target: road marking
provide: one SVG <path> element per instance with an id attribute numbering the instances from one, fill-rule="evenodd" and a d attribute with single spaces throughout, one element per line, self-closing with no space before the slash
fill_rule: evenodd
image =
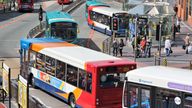
<path id="1" fill-rule="evenodd" d="M 21 16 L 20 16 L 13 20 L 9 22 L 2 25 L 0 25 L 0 29 L 4 28 L 10 25 L 23 19 L 27 17 L 30 17 L 28 16 L 32 14 L 26 13 L 28 14 L 25 14 Z"/>

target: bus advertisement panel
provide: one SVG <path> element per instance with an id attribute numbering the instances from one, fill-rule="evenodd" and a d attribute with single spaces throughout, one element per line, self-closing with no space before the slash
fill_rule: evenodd
<path id="1" fill-rule="evenodd" d="M 27 107 L 28 103 L 28 87 L 27 80 L 22 77 L 23 76 L 19 75 L 18 88 L 18 101 L 19 105 L 23 108 L 29 108 Z"/>
<path id="2" fill-rule="evenodd" d="M 56 96 L 69 103 L 73 108 L 77 107 L 90 108 L 110 107 L 117 108 L 121 108 L 121 101 L 123 86 L 124 78 L 126 72 L 136 68 L 136 63 L 131 61 L 125 60 L 115 57 L 99 52 L 86 48 L 69 43 L 65 42 L 52 42 L 50 43 L 32 43 L 30 48 L 28 54 L 31 58 L 27 62 L 29 66 L 28 73 L 30 76 L 32 84 Z M 110 95 L 115 94 L 117 95 Z"/>
<path id="3" fill-rule="evenodd" d="M 2 74 L 3 78 L 2 76 L 3 80 L 2 85 L 4 91 L 8 94 L 9 94 L 9 90 L 10 76 L 10 68 L 4 63 L 2 63 L 3 68 L 2 69 Z"/>

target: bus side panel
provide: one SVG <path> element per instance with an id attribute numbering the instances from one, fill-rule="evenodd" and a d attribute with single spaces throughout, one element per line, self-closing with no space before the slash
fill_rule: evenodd
<path id="1" fill-rule="evenodd" d="M 36 86 L 54 95 L 54 96 L 58 97 L 63 100 L 67 102 L 70 93 L 73 93 L 77 101 L 80 99 L 81 100 L 80 96 L 81 96 L 83 91 L 80 89 L 71 85 L 56 78 L 52 76 L 38 70 L 34 68 L 31 68 L 31 70 L 33 74 L 34 78 L 34 82 Z M 78 105 L 76 105 L 80 107 L 82 106 Z M 86 96 L 85 98 L 87 98 Z"/>
<path id="2" fill-rule="evenodd" d="M 106 26 L 102 24 L 95 22 L 94 23 L 94 27 L 93 25 L 89 25 L 91 29 L 92 28 L 95 28 L 93 29 L 108 35 L 111 36 L 112 35 L 112 31 L 108 29 L 110 28 Z M 104 28 L 106 27 L 106 29 Z"/>

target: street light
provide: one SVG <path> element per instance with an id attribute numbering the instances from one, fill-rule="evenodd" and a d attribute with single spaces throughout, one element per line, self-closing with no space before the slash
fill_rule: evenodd
<path id="1" fill-rule="evenodd" d="M 138 18 L 138 14 L 136 14 L 135 19 L 135 32 L 134 45 L 134 60 L 136 63 L 137 51 L 137 24 Z"/>
<path id="2" fill-rule="evenodd" d="M 160 21 L 159 24 L 159 47 L 158 45 L 159 49 L 158 47 L 159 51 L 159 56 L 158 65 L 160 65 L 161 61 L 161 39 L 162 35 L 161 37 L 161 31 L 162 21 Z"/>

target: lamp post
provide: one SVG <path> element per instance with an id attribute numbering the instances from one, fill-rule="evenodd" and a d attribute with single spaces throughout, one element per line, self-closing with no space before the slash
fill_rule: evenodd
<path id="1" fill-rule="evenodd" d="M 159 56 L 158 65 L 160 65 L 161 61 L 161 39 L 162 35 L 161 37 L 161 31 L 162 21 L 160 21 L 159 24 L 159 47 L 158 45 L 159 52 Z"/>
<path id="2" fill-rule="evenodd" d="M 134 44 L 134 60 L 136 63 L 137 51 L 137 26 L 138 14 L 136 14 L 135 19 L 135 31 Z"/>

